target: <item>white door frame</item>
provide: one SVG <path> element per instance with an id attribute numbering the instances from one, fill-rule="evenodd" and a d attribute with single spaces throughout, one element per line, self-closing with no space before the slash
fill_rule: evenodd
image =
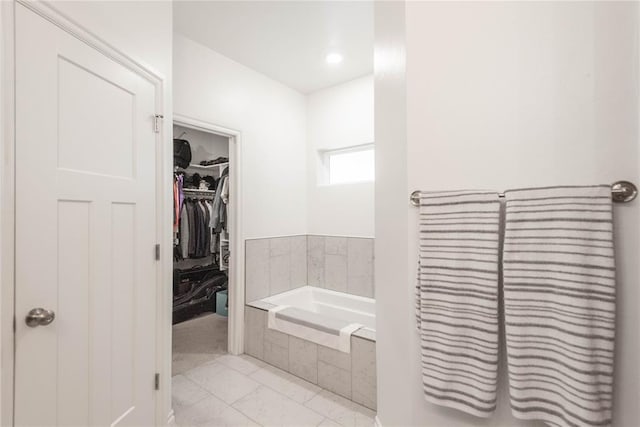
<path id="1" fill-rule="evenodd" d="M 244 350 L 244 301 L 245 297 L 244 276 L 244 247 L 242 209 L 236 202 L 242 200 L 242 175 L 241 132 L 206 121 L 175 113 L 172 121 L 167 120 L 171 126 L 176 125 L 229 138 L 229 177 L 231 181 L 229 188 L 229 218 L 230 250 L 228 294 L 229 305 L 228 316 L 228 352 L 235 355 L 243 354 Z M 165 286 L 164 305 L 170 307 L 166 312 L 166 316 L 160 323 L 165 337 L 164 342 L 172 342 L 172 286 Z M 165 361 L 162 376 L 171 379 L 172 346 L 170 343 L 162 352 Z M 175 419 L 173 410 L 170 403 L 167 418 L 168 424 L 174 424 Z M 171 402 L 171 387 L 164 387 L 164 400 Z M 166 204 L 165 209 L 165 216 L 172 218 L 173 214 L 173 205 Z M 163 232 L 170 239 L 174 238 L 172 228 L 169 224 Z M 172 187 L 167 186 L 168 197 L 173 198 Z M 173 270 L 173 262 L 172 257 L 168 262 L 167 266 Z M 171 163 L 169 173 L 173 176 L 173 164 Z"/>
<path id="2" fill-rule="evenodd" d="M 15 98 L 14 93 L 14 2 L 0 2 L 0 26 L 2 30 L 0 36 L 0 101 L 0 128 L 2 132 L 0 136 L 0 215 L 0 353 L 0 425 L 13 425 L 13 385 L 14 339 L 13 323 L 14 315 L 14 279 L 15 191 L 15 163 L 14 142 L 15 138 L 14 117 Z"/>
<path id="3" fill-rule="evenodd" d="M 228 336 L 228 352 L 236 355 L 244 353 L 244 258 L 242 209 L 236 202 L 242 200 L 242 176 L 241 135 L 240 131 L 227 128 L 205 121 L 174 113 L 173 118 L 173 124 L 209 133 L 215 134 L 229 138 L 229 159 L 230 163 L 229 174 L 230 178 L 229 215 L 230 250 L 228 295 L 229 299 Z M 171 229 L 167 228 L 167 233 L 171 233 Z M 171 295 L 167 299 L 171 302 Z M 168 323 L 171 325 L 171 318 Z"/>
<path id="4" fill-rule="evenodd" d="M 0 368 L 0 425 L 13 425 L 15 332 L 13 326 L 16 320 L 15 305 L 15 144 L 15 37 L 15 5 L 19 3 L 94 49 L 140 76 L 154 86 L 156 114 L 164 115 L 166 79 L 159 73 L 140 63 L 84 27 L 66 17 L 45 1 L 37 0 L 0 1 L 0 21 L 2 30 L 0 34 L 0 93 L 2 97 L 0 108 L 0 122 L 2 129 L 0 136 L 0 198 L 2 209 L 0 216 L 0 347 L 1 351 Z M 170 239 L 166 239 L 166 231 L 172 222 L 172 217 L 163 210 L 172 198 L 165 189 L 172 180 L 172 148 L 169 143 L 170 125 L 165 121 L 156 137 L 156 210 L 157 214 L 156 241 L 169 249 Z M 171 250 L 164 250 L 162 259 L 156 266 L 157 295 L 156 306 L 156 372 L 165 374 L 167 366 L 163 357 L 164 349 L 171 348 L 170 339 L 167 343 L 162 323 L 163 319 L 170 318 L 163 289 L 168 289 L 172 282 L 171 271 L 164 268 L 172 257 Z M 166 425 L 168 408 L 163 392 L 170 393 L 169 381 L 161 381 L 161 392 L 155 395 L 156 416 L 156 425 Z M 162 378 L 171 378 L 169 373 Z"/>

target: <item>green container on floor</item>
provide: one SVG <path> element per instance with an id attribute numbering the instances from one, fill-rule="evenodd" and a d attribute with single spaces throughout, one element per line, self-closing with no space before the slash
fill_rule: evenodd
<path id="1" fill-rule="evenodd" d="M 227 290 L 223 290 L 216 293 L 216 314 L 223 316 L 228 316 L 227 302 L 228 296 L 228 292 Z"/>

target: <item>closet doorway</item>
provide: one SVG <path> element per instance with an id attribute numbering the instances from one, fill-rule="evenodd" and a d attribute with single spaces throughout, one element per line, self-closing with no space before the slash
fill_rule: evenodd
<path id="1" fill-rule="evenodd" d="M 239 174 L 237 168 L 239 133 L 211 124 L 180 116 L 174 116 L 173 127 L 174 148 L 173 199 L 173 227 L 172 231 L 173 253 L 172 318 L 172 377 L 228 352 L 236 355 L 242 351 L 242 339 L 237 339 L 243 314 L 234 302 L 243 298 L 237 294 L 243 293 L 235 284 L 242 283 L 241 272 L 234 266 L 241 265 L 236 242 L 241 241 L 238 214 Z"/>

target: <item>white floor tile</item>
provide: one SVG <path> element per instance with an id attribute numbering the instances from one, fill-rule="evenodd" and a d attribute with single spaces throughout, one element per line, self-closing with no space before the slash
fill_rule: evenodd
<path id="1" fill-rule="evenodd" d="M 350 427 L 373 426 L 375 412 L 306 381 L 249 356 L 222 355 L 215 359 L 189 370 L 182 375 L 176 375 L 172 380 L 173 407 L 176 415 L 176 425 L 181 427 L 196 426 L 259 426 L 334 427 L 339 426 Z"/>
<path id="2" fill-rule="evenodd" d="M 258 387 L 260 384 L 253 380 L 233 369 L 220 363 L 214 362 L 210 363 L 191 369 L 184 374 L 186 377 L 210 392 L 222 400 L 226 403 L 230 404 L 250 393 Z"/>
<path id="3" fill-rule="evenodd" d="M 318 393 L 321 389 L 317 386 L 302 379 L 272 366 L 266 365 L 265 367 L 258 370 L 249 377 L 292 399 L 300 403 L 306 402 Z"/>
<path id="4" fill-rule="evenodd" d="M 243 374 L 247 375 L 252 373 L 265 366 L 265 363 L 255 358 L 248 355 L 243 355 L 237 356 L 229 354 L 226 354 L 216 358 L 215 361 L 223 364 L 238 371 Z"/>
<path id="5" fill-rule="evenodd" d="M 233 407 L 252 419 L 257 420 L 264 426 L 293 426 L 297 427 L 316 426 L 323 421 L 323 417 L 310 409 L 264 386 L 260 387 L 232 405 Z"/>
<path id="6" fill-rule="evenodd" d="M 259 425 L 212 395 L 198 403 L 182 410 L 176 412 L 176 424 L 181 427 L 220 426 L 259 426 Z"/>
<path id="7" fill-rule="evenodd" d="M 327 418 L 326 418 L 316 427 L 341 427 L 340 425 L 331 420 Z"/>
<path id="8" fill-rule="evenodd" d="M 187 378 L 182 375 L 177 375 L 172 378 L 172 405 L 174 410 L 176 411 L 194 404 L 208 396 L 211 394 Z"/>
<path id="9" fill-rule="evenodd" d="M 323 390 L 304 405 L 308 407 L 343 426 L 354 427 L 366 426 L 369 427 L 374 425 L 374 421 L 375 413 L 370 410 L 347 399 L 343 398 L 328 391 Z"/>
<path id="10" fill-rule="evenodd" d="M 209 361 L 218 356 L 227 352 L 227 318 L 214 314 L 208 314 L 174 325 L 172 339 L 173 352 L 172 375 L 180 374 Z"/>

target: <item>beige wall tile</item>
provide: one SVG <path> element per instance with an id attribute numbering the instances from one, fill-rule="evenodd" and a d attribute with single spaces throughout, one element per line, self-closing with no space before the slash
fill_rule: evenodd
<path id="1" fill-rule="evenodd" d="M 289 336 L 289 372 L 306 380 L 315 384 L 317 383 L 318 363 L 318 345 L 314 343 L 293 336 Z"/>
<path id="2" fill-rule="evenodd" d="M 340 368 L 326 363 L 322 361 L 318 361 L 318 385 L 323 388 L 350 399 L 351 397 L 351 376 L 349 371 Z"/>
<path id="3" fill-rule="evenodd" d="M 245 241 L 246 254 L 245 252 L 245 281 L 246 285 L 245 302 L 250 302 L 264 298 L 269 296 L 269 241 L 265 239 L 254 239 Z"/>
<path id="4" fill-rule="evenodd" d="M 352 400 L 369 408 L 375 410 L 377 401 L 376 366 L 376 356 L 375 343 L 370 341 L 358 338 L 352 337 L 351 343 L 352 367 L 351 376 L 352 374 Z"/>
<path id="5" fill-rule="evenodd" d="M 245 306 L 245 352 L 250 355 L 260 359 L 264 359 L 264 341 L 267 318 L 267 312 L 262 310 L 256 309 L 251 307 Z"/>

